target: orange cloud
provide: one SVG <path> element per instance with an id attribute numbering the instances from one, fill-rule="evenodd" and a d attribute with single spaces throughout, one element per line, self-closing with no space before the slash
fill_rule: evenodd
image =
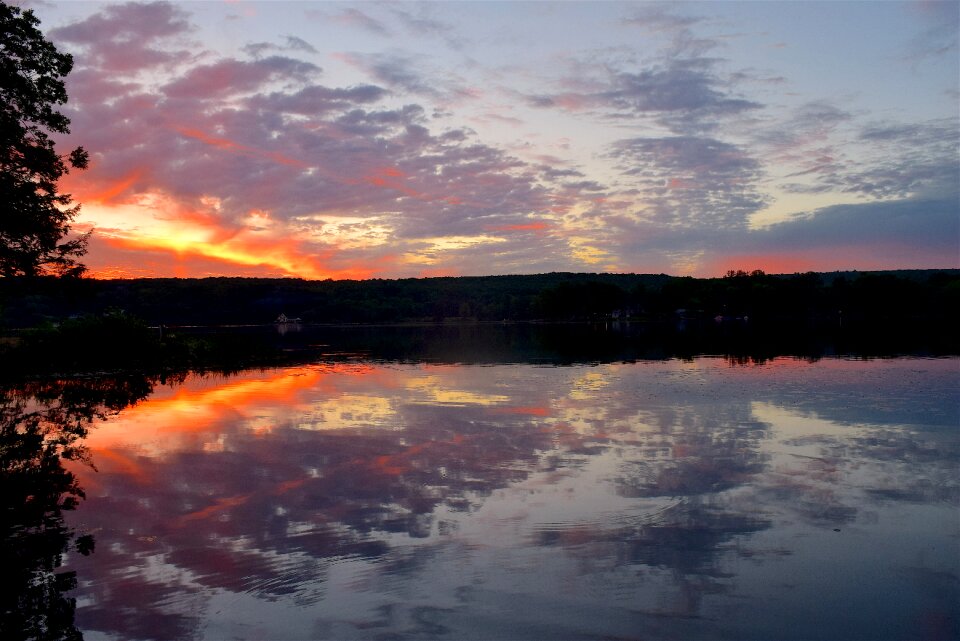
<path id="1" fill-rule="evenodd" d="M 94 191 L 83 191 L 80 198 L 83 202 L 90 202 L 107 203 L 129 190 L 143 174 L 143 169 L 135 169 L 128 174 L 123 178 L 113 182 L 113 183 Z"/>
<path id="2" fill-rule="evenodd" d="M 385 176 L 398 177 L 406 177 L 407 175 L 402 171 L 398 168 L 394 167 L 385 167 L 379 169 L 378 172 Z"/>
<path id="3" fill-rule="evenodd" d="M 333 252 L 311 255 L 294 241 L 279 241 L 272 247 L 266 243 L 246 244 L 242 239 L 231 242 L 229 246 L 203 245 L 186 246 L 182 243 L 150 238 L 107 237 L 94 236 L 97 251 L 86 258 L 89 276 L 98 279 L 121 279 L 165 277 L 194 278 L 228 275 L 233 276 L 274 278 L 281 277 L 295 277 L 318 280 L 327 279 L 361 280 L 375 277 L 388 271 L 397 260 L 397 256 L 387 255 L 346 267 L 332 267 L 324 261 L 333 257 Z"/>
<path id="4" fill-rule="evenodd" d="M 485 229 L 491 231 L 526 231 L 543 232 L 550 228 L 549 224 L 545 222 L 535 222 L 533 223 L 517 224 L 494 226 L 490 226 Z"/>
<path id="5" fill-rule="evenodd" d="M 228 139 L 211 136 L 199 130 L 174 125 L 173 129 L 184 136 L 198 140 L 204 143 L 230 152 L 249 157 L 265 158 L 281 164 L 303 168 L 308 168 L 308 164 L 298 160 L 279 153 L 260 150 L 234 142 Z"/>
<path id="6" fill-rule="evenodd" d="M 374 270 L 365 268 L 333 269 L 327 267 L 324 260 L 333 254 L 328 251 L 318 255 L 309 253 L 296 240 L 282 239 L 259 240 L 242 237 L 238 234 L 225 242 L 214 242 L 173 237 L 120 237 L 103 239 L 107 244 L 123 250 L 156 250 L 169 253 L 168 262 L 189 262 L 192 258 L 211 259 L 221 266 L 221 271 L 229 271 L 228 267 L 261 267 L 273 272 L 310 279 L 341 278 L 370 278 Z M 93 269 L 91 276 L 100 277 L 107 273 L 116 273 L 124 271 L 122 267 L 110 267 L 102 273 Z"/>
<path id="7" fill-rule="evenodd" d="M 269 217 L 260 216 L 254 227 L 225 222 L 212 213 L 201 209 L 179 207 L 162 198 L 152 208 L 144 210 L 144 222 L 150 222 L 146 228 L 118 229 L 97 235 L 91 254 L 109 260 L 98 265 L 90 260 L 90 274 L 96 278 L 139 277 L 175 274 L 179 277 L 221 275 L 295 276 L 310 279 L 340 278 L 353 279 L 370 278 L 392 262 L 391 257 L 382 257 L 375 263 L 338 269 L 330 264 L 338 252 L 338 247 L 327 245 L 317 247 L 295 237 L 281 236 L 285 229 L 269 227 Z M 146 254 L 137 260 L 137 253 Z"/>
<path id="8" fill-rule="evenodd" d="M 409 197 L 428 202 L 438 201 L 453 205 L 461 205 L 465 203 L 460 197 L 429 194 L 413 189 L 396 179 L 407 179 L 410 175 L 395 167 L 381 167 L 360 179 L 364 183 L 397 191 Z"/>
<path id="9" fill-rule="evenodd" d="M 541 406 L 519 406 L 515 407 L 505 407 L 497 408 L 493 411 L 497 413 L 513 415 L 522 415 L 544 417 L 550 416 L 551 412 L 550 408 Z"/>
<path id="10" fill-rule="evenodd" d="M 362 181 L 375 186 L 392 189 L 411 197 L 424 200 L 430 200 L 432 199 L 419 192 L 403 184 L 393 178 L 407 178 L 406 174 L 397 168 L 393 167 L 383 167 L 375 169 L 371 174 L 363 177 Z"/>

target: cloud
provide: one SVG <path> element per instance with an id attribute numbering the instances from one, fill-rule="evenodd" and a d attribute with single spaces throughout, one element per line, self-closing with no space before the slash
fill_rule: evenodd
<path id="1" fill-rule="evenodd" d="M 636 222 L 625 225 L 620 238 L 624 252 L 632 252 L 655 264 L 692 256 L 694 273 L 717 275 L 729 269 L 762 269 L 770 273 L 786 273 L 810 271 L 888 269 L 891 262 L 901 268 L 960 268 L 960 220 L 955 199 L 904 199 L 896 201 L 841 205 L 821 208 L 809 214 L 763 228 L 747 230 L 688 228 L 668 230 L 648 227 Z"/>
<path id="2" fill-rule="evenodd" d="M 436 108 L 445 109 L 452 103 L 475 99 L 479 94 L 477 90 L 463 86 L 462 82 L 456 75 L 437 69 L 427 69 L 430 65 L 428 58 L 395 53 L 355 53 L 338 53 L 339 58 L 348 64 L 362 70 L 374 80 L 396 92 L 414 94 L 439 102 Z"/>
<path id="3" fill-rule="evenodd" d="M 550 224 L 543 222 L 533 222 L 531 223 L 502 225 L 498 226 L 491 226 L 490 230 L 495 231 L 540 232 L 547 230 L 550 226 Z"/>
<path id="4" fill-rule="evenodd" d="M 254 57 L 260 57 L 264 52 L 271 51 L 300 51 L 313 54 L 317 54 L 320 52 L 308 42 L 300 38 L 289 35 L 285 37 L 285 45 L 279 45 L 267 42 L 251 43 L 241 48 L 246 53 Z"/>
<path id="5" fill-rule="evenodd" d="M 782 159 L 796 153 L 797 149 L 813 144 L 824 143 L 837 128 L 853 119 L 852 114 L 824 100 L 805 102 L 792 110 L 788 117 L 780 119 L 768 126 L 759 128 L 753 135 L 754 142 L 767 148 Z"/>
<path id="6" fill-rule="evenodd" d="M 734 87 L 754 76 L 743 72 L 728 74 L 720 71 L 721 59 L 689 55 L 684 51 L 661 54 L 658 60 L 641 63 L 611 60 L 601 65 L 589 65 L 597 69 L 586 83 L 583 79 L 583 62 L 572 61 L 567 65 L 577 74 L 559 78 L 557 91 L 525 94 L 526 103 L 533 108 L 551 108 L 571 112 L 594 112 L 598 117 L 626 121 L 651 122 L 678 134 L 692 134 L 715 130 L 721 125 L 763 108 L 764 104 L 735 94 Z"/>
<path id="7" fill-rule="evenodd" d="M 188 56 L 185 51 L 179 50 L 172 51 L 156 47 L 160 42 L 189 34 L 193 31 L 185 11 L 171 3 L 162 1 L 143 4 L 133 2 L 120 5 L 112 5 L 82 21 L 51 30 L 49 35 L 53 40 L 83 47 L 85 51 L 84 58 L 88 66 L 95 66 L 105 73 L 132 73 L 155 66 L 179 62 Z"/>
<path id="8" fill-rule="evenodd" d="M 199 97 L 208 100 L 214 100 L 259 89 L 264 85 L 275 79 L 282 79 L 286 81 L 302 82 L 319 73 L 321 69 L 315 65 L 279 55 L 252 61 L 244 61 L 225 59 L 212 64 L 195 66 L 162 89 L 168 98 Z"/>
<path id="9" fill-rule="evenodd" d="M 425 4 L 412 4 L 394 4 L 389 6 L 391 12 L 407 33 L 418 38 L 437 38 L 443 40 L 450 49 L 461 50 L 465 45 L 465 40 L 459 33 L 455 25 L 438 19 L 433 16 L 435 5 Z"/>
<path id="10" fill-rule="evenodd" d="M 473 247 L 495 243 L 503 246 L 503 258 L 514 272 L 537 250 L 507 238 L 541 223 L 562 198 L 572 198 L 569 186 L 552 195 L 540 182 L 544 171 L 481 141 L 473 131 L 457 126 L 434 131 L 423 104 L 384 105 L 394 94 L 379 83 L 340 87 L 318 84 L 319 66 L 284 55 L 262 56 L 271 48 L 254 45 L 255 58 L 185 59 L 156 73 L 150 85 L 118 80 L 112 58 L 84 55 L 69 88 L 76 141 L 93 151 L 91 170 L 68 178 L 77 200 L 89 202 L 82 223 L 115 230 L 99 248 L 109 247 L 111 256 L 132 256 L 138 251 L 155 258 L 159 251 L 172 253 L 165 266 L 182 265 L 208 273 L 218 265 L 232 264 L 241 273 L 284 273 L 314 277 L 375 275 L 377 269 L 397 269 L 396 256 L 412 274 L 439 263 L 471 265 Z M 136 21 L 124 27 L 124 38 L 136 39 L 135 29 L 145 29 L 143 40 L 159 51 L 190 28 L 169 5 L 159 5 L 171 26 L 159 30 Z M 367 58 L 390 87 L 438 95 L 395 57 Z M 121 17 L 111 8 L 83 21 L 84 28 L 64 32 L 78 43 L 84 35 L 94 48 L 93 33 Z M 551 240 L 558 261 L 570 251 L 561 238 Z M 140 207 L 140 218 L 124 220 L 118 213 Z M 476 270 L 489 271 L 482 256 L 477 254 Z M 91 262 L 103 274 L 106 266 Z"/>
<path id="11" fill-rule="evenodd" d="M 97 44 L 105 40 L 117 41 L 131 43 L 146 41 L 153 42 L 159 39 L 181 34 L 191 31 L 186 13 L 170 2 L 159 1 L 147 3 L 130 2 L 106 7 L 99 13 L 93 15 L 85 20 L 54 30 L 52 36 L 59 40 L 83 44 Z"/>
<path id="12" fill-rule="evenodd" d="M 917 203 L 947 203 L 960 192 L 955 156 L 960 140 L 956 119 L 887 121 L 829 99 L 780 97 L 788 106 L 768 104 L 770 73 L 735 67 L 712 52 L 721 50 L 722 38 L 702 38 L 709 20 L 685 15 L 666 5 L 634 6 L 616 29 L 646 37 L 655 47 L 646 51 L 616 46 L 556 55 L 533 72 L 524 62 L 493 68 L 458 54 L 460 65 L 403 42 L 390 49 L 333 54 L 291 34 L 249 43 L 236 54 L 215 54 L 187 41 L 196 34 L 186 4 L 100 5 L 92 16 L 50 32 L 53 40 L 75 54 L 76 68 L 67 80 L 73 144 L 83 144 L 92 154 L 91 169 L 68 176 L 63 185 L 85 206 L 78 224 L 116 230 L 112 256 L 170 252 L 171 261 L 197 269 L 265 273 L 301 269 L 311 274 L 360 273 L 376 275 L 471 274 L 590 269 L 697 270 L 715 259 L 793 250 L 786 238 L 807 228 L 820 245 L 805 245 L 810 254 L 839 246 L 815 231 L 854 217 L 882 236 L 861 235 L 862 240 L 890 250 L 895 232 L 910 237 L 893 219 L 876 226 L 861 210 L 821 209 L 832 201 L 898 203 L 951 238 L 942 212 L 926 215 Z M 336 14 L 340 19 L 386 36 L 446 37 L 442 10 L 432 7 L 366 5 Z M 166 247 L 148 240 L 177 223 L 204 241 Z M 751 230 L 747 222 L 773 205 L 769 219 L 791 217 L 797 226 Z M 314 62 L 319 54 L 334 56 L 328 75 Z M 242 252 L 270 257 L 270 264 L 250 264 Z M 219 253 L 202 242 L 227 246 L 236 254 Z M 168 204 L 165 214 L 150 203 Z"/>
<path id="13" fill-rule="evenodd" d="M 939 259 L 952 256 L 954 263 L 960 258 L 960 219 L 957 214 L 957 200 L 904 199 L 897 201 L 831 206 L 816 211 L 813 215 L 777 224 L 757 233 L 756 246 L 774 250 L 798 250 L 855 245 L 871 246 L 879 255 L 884 247 L 903 246 Z"/>
<path id="14" fill-rule="evenodd" d="M 708 128 L 715 120 L 762 107 L 759 103 L 732 96 L 716 89 L 721 82 L 712 72 L 713 61 L 703 60 L 673 61 L 665 67 L 644 70 L 637 73 L 619 73 L 613 88 L 600 95 L 605 102 L 616 109 L 641 113 L 661 113 L 665 115 L 662 121 L 670 124 L 675 131 L 685 129 L 684 125 L 697 124 L 706 120 Z"/>
<path id="15" fill-rule="evenodd" d="M 761 103 L 736 94 L 733 88 L 755 76 L 747 72 L 722 72 L 723 59 L 706 55 L 709 51 L 720 46 L 720 40 L 695 36 L 690 28 L 703 22 L 701 17 L 675 14 L 667 5 L 649 4 L 634 9 L 620 21 L 624 26 L 639 27 L 654 36 L 666 36 L 667 40 L 653 58 L 640 61 L 616 51 L 600 56 L 608 58 L 600 63 L 572 60 L 566 63 L 571 72 L 559 80 L 560 91 L 527 95 L 527 104 L 539 108 L 556 108 L 567 111 L 593 111 L 601 116 L 623 120 L 646 120 L 681 135 L 695 134 L 716 129 L 720 123 L 764 107 Z M 585 74 L 585 66 L 595 67 L 594 73 Z"/>
<path id="16" fill-rule="evenodd" d="M 389 92 L 385 89 L 376 85 L 359 85 L 343 88 L 334 88 L 312 84 L 295 91 L 279 92 L 258 95 L 251 97 L 248 103 L 250 107 L 260 110 L 274 111 L 305 116 L 315 116 L 334 111 L 340 112 L 360 106 L 376 103 L 388 96 Z"/>
<path id="17" fill-rule="evenodd" d="M 319 53 L 319 51 L 308 42 L 298 37 L 289 35 L 285 36 L 286 48 L 292 50 L 302 51 L 308 53 Z"/>
<path id="18" fill-rule="evenodd" d="M 924 195 L 945 195 L 960 199 L 960 175 L 957 170 L 957 150 L 960 146 L 960 122 L 954 119 L 912 123 L 875 123 L 864 128 L 860 134 L 860 142 L 870 146 L 869 161 L 850 168 L 838 183 L 846 190 L 877 197 Z"/>
<path id="19" fill-rule="evenodd" d="M 960 30 L 960 13 L 957 9 L 956 2 L 949 0 L 924 0 L 912 4 L 911 8 L 914 14 L 919 16 L 925 26 L 922 31 L 911 40 L 907 48 L 906 59 L 910 62 L 919 63 L 929 59 L 934 59 L 952 55 L 954 64 L 956 60 L 958 43 L 958 30 Z"/>
<path id="20" fill-rule="evenodd" d="M 336 14 L 327 14 L 321 15 L 320 12 L 312 11 L 307 12 L 308 16 L 317 17 L 347 26 L 358 27 L 369 32 L 385 36 L 390 34 L 390 30 L 380 21 L 370 16 L 369 14 L 354 7 L 349 7 Z"/>
<path id="21" fill-rule="evenodd" d="M 907 198 L 924 195 L 928 197 L 960 194 L 960 177 L 957 172 L 957 150 L 960 146 L 960 123 L 954 120 L 941 120 L 908 123 L 890 122 L 876 122 L 860 126 L 843 141 L 834 142 L 831 136 L 834 125 L 824 118 L 817 118 L 812 121 L 821 123 L 817 128 L 807 127 L 803 133 L 783 136 L 775 157 L 780 163 L 789 162 L 798 168 L 787 178 L 803 178 L 805 182 L 786 185 L 791 191 L 808 193 L 827 192 L 846 193 L 873 199 Z M 845 117 L 835 122 L 845 122 Z"/>
<path id="22" fill-rule="evenodd" d="M 668 38 L 666 52 L 667 58 L 674 59 L 703 57 L 708 52 L 721 46 L 722 41 L 717 38 L 697 36 L 691 28 L 708 23 L 707 19 L 701 16 L 683 15 L 674 12 L 675 7 L 663 4 L 646 4 L 633 9 L 629 15 L 621 19 L 621 24 L 630 27 L 639 27 L 651 36 L 662 36 Z"/>
<path id="23" fill-rule="evenodd" d="M 439 36 L 446 37 L 455 30 L 453 25 L 436 19 L 428 15 L 430 7 L 429 5 L 408 5 L 402 9 L 399 5 L 393 5 L 390 10 L 397 17 L 408 31 L 418 36 Z M 416 7 L 416 12 L 410 10 L 406 7 Z"/>
<path id="24" fill-rule="evenodd" d="M 93 278 L 117 278 L 198 277 L 219 276 L 225 274 L 244 277 L 279 277 L 290 276 L 291 272 L 266 258 L 254 263 L 239 263 L 234 259 L 207 255 L 202 252 L 188 249 L 172 251 L 169 247 L 140 238 L 117 238 L 99 229 L 91 238 L 89 255 L 84 259 Z M 335 276 L 333 271 L 322 270 L 316 273 L 322 278 Z M 344 272 L 341 277 L 355 277 L 363 274 Z"/>
<path id="25" fill-rule="evenodd" d="M 683 16 L 670 12 L 665 4 L 646 4 L 632 9 L 629 15 L 621 19 L 621 23 L 625 25 L 642 27 L 645 31 L 676 33 L 686 30 L 698 23 L 702 22 L 702 18 L 694 16 Z"/>
<path id="26" fill-rule="evenodd" d="M 633 177 L 658 222 L 670 225 L 676 224 L 714 229 L 720 227 L 743 227 L 749 215 L 763 207 L 766 201 L 756 185 L 762 174 L 759 163 L 742 148 L 716 139 L 686 136 L 657 138 L 636 138 L 621 140 L 614 144 L 610 153 L 624 174 Z"/>
<path id="27" fill-rule="evenodd" d="M 368 54 L 353 53 L 340 55 L 343 60 L 366 71 L 376 80 L 390 87 L 408 92 L 436 96 L 438 92 L 434 86 L 422 76 L 413 70 L 418 68 L 411 57 L 393 54 Z"/>

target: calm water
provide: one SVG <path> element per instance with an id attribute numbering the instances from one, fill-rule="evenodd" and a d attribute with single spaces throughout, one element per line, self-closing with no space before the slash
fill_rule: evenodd
<path id="1" fill-rule="evenodd" d="M 166 382 L 125 381 L 118 395 L 107 382 L 94 392 L 32 389 L 18 395 L 20 412 L 59 404 L 81 415 L 85 400 L 103 410 L 68 468 L 87 495 L 75 510 L 63 511 L 65 538 L 92 535 L 96 550 L 84 556 L 66 541 L 61 571 L 75 572 L 75 625 L 87 639 L 957 639 L 960 631 L 960 360 L 908 358 L 877 360 L 779 358 L 760 363 L 702 357 L 693 359 L 563 366 L 340 362 Z"/>

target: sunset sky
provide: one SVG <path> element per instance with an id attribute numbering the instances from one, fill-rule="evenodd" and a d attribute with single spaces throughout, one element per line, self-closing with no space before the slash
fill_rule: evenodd
<path id="1" fill-rule="evenodd" d="M 61 186 L 83 205 L 75 229 L 95 229 L 85 261 L 95 277 L 293 276 L 313 279 L 602 271 L 717 276 L 732 268 L 788 273 L 812 270 L 960 267 L 959 2 L 721 2 L 699 3 L 531 2 L 160 2 L 123 4 L 37 1 L 16 3 L 34 10 L 46 35 L 76 60 L 67 82 L 72 133 L 61 149 L 82 144 L 91 154 L 90 170 L 70 174 Z"/>

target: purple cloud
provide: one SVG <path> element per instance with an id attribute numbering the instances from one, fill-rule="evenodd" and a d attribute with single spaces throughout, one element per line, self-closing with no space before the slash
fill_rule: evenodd
<path id="1" fill-rule="evenodd" d="M 161 215 L 172 220 L 188 215 L 218 242 L 270 227 L 249 223 L 250 212 L 265 212 L 271 222 L 301 237 L 332 266 L 387 260 L 393 251 L 428 251 L 435 237 L 483 237 L 546 227 L 535 222 L 564 196 L 561 187 L 553 197 L 541 183 L 542 171 L 478 140 L 475 133 L 459 126 L 434 131 L 424 105 L 385 106 L 392 92 L 374 83 L 343 88 L 318 84 L 319 67 L 292 57 L 276 55 L 245 60 L 227 57 L 212 62 L 181 58 L 179 67 L 166 69 L 167 82 L 150 86 L 115 81 L 77 88 L 71 106 L 77 138 L 94 153 L 94 168 L 82 178 L 87 193 L 129 201 L 139 194 L 162 193 L 178 207 Z M 80 56 L 81 65 L 72 79 L 79 83 L 113 76 L 116 64 L 105 56 Z M 406 77 L 398 60 L 384 58 L 378 68 L 382 77 L 410 90 L 431 93 L 412 73 Z M 530 252 L 529 242 L 508 238 L 497 241 L 502 260 L 518 269 Z M 373 245 L 339 248 L 340 239 L 325 230 L 330 221 L 353 238 L 377 240 Z M 544 247 L 554 248 L 552 267 L 559 267 L 564 251 L 562 240 L 542 238 Z M 148 34 L 143 41 L 161 52 L 170 40 Z M 84 25 L 102 25 L 115 14 L 106 11 L 85 21 Z M 471 266 L 471 246 L 453 248 Z M 262 56 L 273 47 L 256 45 L 245 52 Z M 186 29 L 168 29 L 171 38 L 178 38 Z M 490 258 L 477 252 L 477 269 Z"/>
<path id="2" fill-rule="evenodd" d="M 718 59 L 693 57 L 670 57 L 657 64 L 649 64 L 641 69 L 608 67 L 606 78 L 593 79 L 589 90 L 562 90 L 555 93 L 544 93 L 525 96 L 529 105 L 538 108 L 553 108 L 568 111 L 592 111 L 601 116 L 619 119 L 649 119 L 677 134 L 689 135 L 716 129 L 721 123 L 762 108 L 763 104 L 735 95 L 730 88 L 734 81 L 717 72 Z M 565 88 L 583 86 L 582 82 L 572 79 L 561 81 Z"/>
<path id="3" fill-rule="evenodd" d="M 252 43 L 244 46 L 242 50 L 249 55 L 256 57 L 262 56 L 264 52 L 271 51 L 302 51 L 306 53 L 317 54 L 320 52 L 308 42 L 300 38 L 289 35 L 285 37 L 285 44 L 281 45 L 265 42 Z"/>
<path id="4" fill-rule="evenodd" d="M 322 14 L 316 11 L 308 11 L 308 16 L 332 21 L 347 26 L 355 26 L 376 34 L 385 36 L 390 34 L 390 30 L 380 21 L 372 17 L 367 13 L 354 7 L 350 7 L 342 10 L 341 12 L 331 15 Z"/>
<path id="5" fill-rule="evenodd" d="M 710 227 L 745 226 L 748 215 L 764 207 L 765 199 L 756 187 L 762 173 L 759 163 L 742 148 L 716 139 L 687 136 L 660 138 L 635 138 L 618 141 L 612 148 L 611 154 L 624 174 L 633 178 L 661 222 L 669 224 L 693 225 Z"/>
<path id="6" fill-rule="evenodd" d="M 192 31 L 186 12 L 171 3 L 161 1 L 146 4 L 132 3 L 106 6 L 103 11 L 77 23 L 51 30 L 49 35 L 53 40 L 83 47 L 85 51 L 84 57 L 88 66 L 94 66 L 106 73 L 131 73 L 155 66 L 179 62 L 186 56 L 183 51 L 171 51 L 155 47 L 161 41 L 185 35 Z"/>
<path id="7" fill-rule="evenodd" d="M 211 64 L 196 66 L 163 88 L 163 92 L 170 98 L 180 98 L 199 97 L 205 100 L 213 100 L 255 90 L 275 79 L 283 79 L 288 81 L 303 82 L 321 71 L 316 65 L 277 55 L 249 62 L 227 59 Z"/>
<path id="8" fill-rule="evenodd" d="M 948 119 L 927 122 L 903 123 L 873 123 L 862 128 L 856 134 L 852 148 L 858 151 L 856 160 L 847 160 L 828 150 L 823 162 L 808 163 L 808 169 L 802 173 L 813 177 L 813 182 L 804 184 L 800 189 L 847 192 L 871 198 L 905 198 L 917 196 L 936 197 L 951 195 L 960 198 L 960 177 L 957 172 L 957 150 L 960 146 L 960 123 Z"/>

